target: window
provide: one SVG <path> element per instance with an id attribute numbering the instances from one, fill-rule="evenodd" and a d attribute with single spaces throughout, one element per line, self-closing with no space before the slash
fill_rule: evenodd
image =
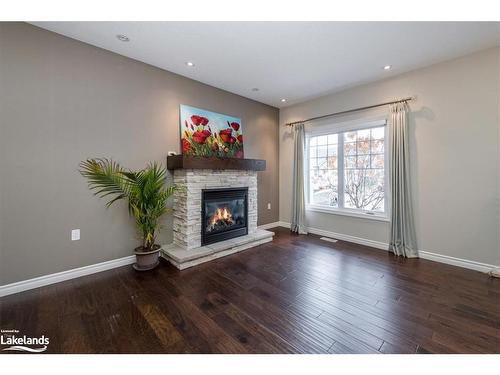
<path id="1" fill-rule="evenodd" d="M 340 131 L 338 130 L 320 134 L 308 134 L 307 141 L 307 174 L 306 178 L 307 202 L 310 209 L 329 209 L 335 211 L 340 211 L 385 216 L 387 209 L 386 185 L 387 179 L 385 163 L 386 139 L 386 128 L 385 123 L 378 122 L 376 126 L 372 124 Z"/>

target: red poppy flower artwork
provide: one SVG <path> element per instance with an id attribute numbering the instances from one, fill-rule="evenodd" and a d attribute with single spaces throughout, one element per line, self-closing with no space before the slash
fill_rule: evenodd
<path id="1" fill-rule="evenodd" d="M 183 154 L 187 154 L 189 153 L 191 148 L 191 144 L 186 139 L 182 139 L 181 141 L 182 145 L 182 152 Z"/>
<path id="2" fill-rule="evenodd" d="M 180 121 L 181 147 L 183 155 L 229 158 L 243 158 L 243 139 L 241 119 L 231 116 L 205 110 L 185 105 L 180 105 Z"/>
<path id="3" fill-rule="evenodd" d="M 203 126 L 207 125 L 209 121 L 206 117 L 194 115 L 190 117 L 192 118 L 191 119 L 192 123 L 196 126 L 202 125 Z"/>
<path id="4" fill-rule="evenodd" d="M 192 138 L 193 141 L 199 144 L 204 144 L 205 142 L 208 137 L 209 136 L 202 132 L 197 131 L 193 133 Z"/>
<path id="5" fill-rule="evenodd" d="M 219 131 L 219 135 L 220 139 L 225 143 L 229 143 L 232 136 L 232 129 L 230 128 Z"/>

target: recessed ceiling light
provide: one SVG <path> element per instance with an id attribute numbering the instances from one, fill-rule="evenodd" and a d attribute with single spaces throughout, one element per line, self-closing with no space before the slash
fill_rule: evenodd
<path id="1" fill-rule="evenodd" d="M 124 42 L 129 42 L 130 40 L 131 39 L 126 36 L 121 34 L 117 34 L 119 35 L 116 35 L 116 38 L 121 41 Z"/>
<path id="2" fill-rule="evenodd" d="M 187 60 L 186 65 L 190 67 L 194 67 L 195 65 L 193 62 L 189 61 L 188 62 Z"/>
<path id="3" fill-rule="evenodd" d="M 255 92 L 258 92 L 259 90 L 259 88 L 255 88 L 257 87 L 250 89 Z"/>
<path id="4" fill-rule="evenodd" d="M 385 70 L 389 70 L 393 67 L 391 65 L 387 65 L 382 68 Z"/>
<path id="5" fill-rule="evenodd" d="M 284 99 L 281 99 L 281 102 L 284 102 L 282 103 L 286 102 L 286 99 L 282 98 Z"/>

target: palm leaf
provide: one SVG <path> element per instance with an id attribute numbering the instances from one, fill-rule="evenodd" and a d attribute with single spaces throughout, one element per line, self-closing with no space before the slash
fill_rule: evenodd
<path id="1" fill-rule="evenodd" d="M 117 200 L 127 198 L 131 188 L 131 183 L 127 177 L 123 173 L 122 167 L 117 163 L 110 159 L 88 159 L 80 163 L 80 170 L 81 175 L 87 178 L 89 188 L 93 191 L 96 196 L 103 198 L 110 195 L 115 196 L 105 205 L 108 207 Z"/>
<path id="2" fill-rule="evenodd" d="M 149 164 L 145 169 L 137 171 L 124 170 L 119 164 L 110 159 L 88 159 L 80 163 L 80 172 L 88 181 L 89 187 L 95 195 L 102 198 L 112 196 L 106 205 L 108 207 L 118 200 L 127 198 L 129 214 L 134 217 L 138 229 L 141 233 L 144 249 L 152 249 L 160 227 L 159 222 L 160 217 L 168 211 L 167 201 L 178 188 L 174 185 L 166 186 L 166 169 L 161 165 L 155 162 Z"/>

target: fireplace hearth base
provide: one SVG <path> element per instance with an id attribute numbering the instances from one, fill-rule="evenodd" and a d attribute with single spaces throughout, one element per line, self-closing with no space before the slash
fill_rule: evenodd
<path id="1" fill-rule="evenodd" d="M 176 267 L 181 270 L 219 258 L 245 250 L 272 241 L 274 233 L 269 230 L 258 229 L 251 234 L 211 244 L 188 250 L 178 245 L 174 244 L 164 245 L 161 250 L 162 256 Z"/>

